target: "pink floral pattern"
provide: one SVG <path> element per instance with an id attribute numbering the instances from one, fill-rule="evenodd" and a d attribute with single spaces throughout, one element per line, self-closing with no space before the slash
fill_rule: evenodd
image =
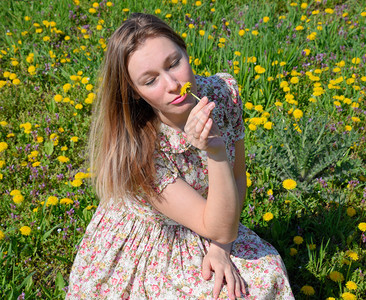
<path id="1" fill-rule="evenodd" d="M 163 215 L 142 199 L 135 201 L 124 198 L 124 206 L 116 205 L 112 198 L 107 209 L 99 207 L 88 226 L 71 270 L 67 299 L 211 299 L 214 283 L 214 277 L 206 282 L 202 277 L 201 272 L 202 261 L 210 245 L 210 241 Z M 252 231 L 240 224 L 238 237 L 233 244 L 231 254 L 232 260 L 247 284 L 248 294 L 242 299 L 294 299 L 287 276 L 285 267 L 277 251 L 268 243 L 260 238 Z M 156 191 L 160 192 L 170 183 L 181 177 L 205 197 L 208 189 L 207 158 L 205 152 L 190 146 L 183 133 L 176 130 L 162 123 L 159 137 L 160 147 L 155 153 L 157 176 Z M 212 117 L 218 125 L 225 141 L 229 159 L 233 164 L 235 156 L 234 142 L 244 137 L 244 127 L 242 119 L 242 105 L 235 80 L 228 74 L 217 74 L 207 78 L 196 76 L 199 97 L 206 95 L 217 104 Z M 220 299 L 228 299 L 225 285 L 220 295 Z"/>

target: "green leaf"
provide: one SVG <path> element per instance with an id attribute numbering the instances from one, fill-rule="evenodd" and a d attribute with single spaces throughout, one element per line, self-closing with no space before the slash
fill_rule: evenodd
<path id="1" fill-rule="evenodd" d="M 47 141 L 44 143 L 45 147 L 45 152 L 47 155 L 51 155 L 52 154 L 54 149 L 54 145 L 52 141 Z"/>
<path id="2" fill-rule="evenodd" d="M 61 227 L 62 224 L 59 224 L 57 225 L 45 233 L 42 237 L 42 241 L 44 242 L 48 237 L 56 228 Z"/>
<path id="3" fill-rule="evenodd" d="M 59 270 L 58 273 L 57 273 L 55 282 L 56 288 L 60 290 L 61 291 L 65 286 L 65 282 L 63 277 L 61 273 L 60 272 Z"/>

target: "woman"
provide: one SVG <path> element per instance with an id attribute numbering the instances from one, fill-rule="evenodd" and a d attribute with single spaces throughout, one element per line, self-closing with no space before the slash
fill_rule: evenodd
<path id="1" fill-rule="evenodd" d="M 110 37 L 103 70 L 99 99 L 94 116 L 90 139 L 91 168 L 95 174 L 95 187 L 101 202 L 87 229 L 71 271 L 67 299 L 146 299 L 206 299 L 210 298 L 281 299 L 293 299 L 284 265 L 276 250 L 239 222 L 246 189 L 244 141 L 244 127 L 242 119 L 242 106 L 235 80 L 229 74 L 219 74 L 206 78 L 193 75 L 184 41 L 166 24 L 154 15 L 134 14 Z M 188 81 L 191 85 L 191 92 L 202 98 L 199 102 L 189 93 L 181 93 L 181 89 Z"/>

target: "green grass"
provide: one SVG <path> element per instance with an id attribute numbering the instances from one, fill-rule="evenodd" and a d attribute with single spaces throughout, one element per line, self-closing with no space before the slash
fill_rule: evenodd
<path id="1" fill-rule="evenodd" d="M 243 113 L 246 124 L 246 160 L 250 179 L 245 206 L 242 213 L 242 222 L 276 247 L 284 259 L 296 299 L 325 299 L 330 296 L 341 300 L 343 293 L 350 292 L 359 300 L 366 291 L 365 276 L 366 236 L 357 226 L 366 220 L 366 161 L 365 132 L 366 55 L 365 48 L 366 6 L 359 1 L 309 1 L 306 7 L 299 2 L 281 1 L 202 1 L 200 8 L 192 0 L 182 1 L 114 1 L 111 6 L 99 6 L 96 13 L 89 12 L 94 2 L 81 0 L 79 6 L 73 1 L 8 1 L 0 1 L 0 187 L 0 298 L 5 299 L 62 299 L 65 295 L 70 269 L 81 238 L 98 204 L 98 200 L 89 184 L 85 150 L 92 106 L 89 94 L 95 92 L 98 67 L 103 58 L 108 37 L 131 12 L 144 12 L 156 14 L 168 22 L 186 40 L 194 71 L 200 75 L 212 75 L 218 72 L 231 72 L 238 81 L 244 106 Z M 283 181 L 290 178 L 297 182 L 296 189 L 289 191 L 282 186 Z M 315 288 L 315 295 L 306 295 L 300 290 L 305 284 Z M 334 283 L 333 271 L 341 272 L 344 280 Z M 357 283 L 357 290 L 349 290 L 346 285 L 349 280 Z M 24 236 L 19 229 L 27 225 L 32 231 Z M 275 217 L 265 222 L 263 216 L 268 211 Z M 303 242 L 298 245 L 294 241 L 294 236 L 302 236 Z M 17 189 L 24 199 L 14 196 Z M 70 160 L 62 163 L 62 155 Z M 70 89 L 64 90 L 65 84 L 70 84 Z"/>

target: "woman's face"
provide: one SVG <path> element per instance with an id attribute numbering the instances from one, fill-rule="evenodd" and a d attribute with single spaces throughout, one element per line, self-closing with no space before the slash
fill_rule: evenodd
<path id="1" fill-rule="evenodd" d="M 163 37 L 148 38 L 129 58 L 128 63 L 128 71 L 131 79 L 135 86 L 138 95 L 150 104 L 162 122 L 175 128 L 183 128 L 190 112 L 196 103 L 195 99 L 192 95 L 188 94 L 182 97 L 180 95 L 181 87 L 187 82 L 192 82 L 191 92 L 196 93 L 197 89 L 193 72 L 189 64 L 189 59 L 185 50 L 182 49 L 170 39 Z M 144 100 L 135 100 L 139 102 Z"/>

